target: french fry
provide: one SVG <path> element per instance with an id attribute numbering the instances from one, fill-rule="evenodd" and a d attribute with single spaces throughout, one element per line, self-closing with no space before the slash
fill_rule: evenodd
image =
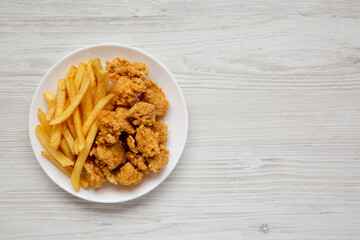
<path id="1" fill-rule="evenodd" d="M 52 101 L 46 114 L 45 117 L 47 121 L 50 121 L 54 115 L 55 111 L 56 104 L 56 100 Z"/>
<path id="2" fill-rule="evenodd" d="M 61 115 L 50 122 L 51 125 L 55 125 L 63 122 L 67 120 L 74 112 L 80 104 L 80 103 L 84 96 L 86 92 L 89 87 L 90 83 L 90 79 L 88 78 L 83 82 L 80 89 L 78 93 L 74 98 L 73 96 L 75 95 L 70 95 L 69 93 L 70 101 L 71 102 L 69 106 Z M 69 84 L 66 84 L 66 88 L 67 86 Z"/>
<path id="3" fill-rule="evenodd" d="M 66 124 L 64 121 L 64 127 L 62 133 L 64 134 L 66 129 L 70 130 L 70 135 L 74 141 L 74 137 L 76 137 L 75 127 L 74 124 L 73 119 L 74 118 L 70 117 L 66 120 Z M 70 104 L 69 97 L 68 99 L 67 97 L 65 104 L 65 110 Z M 74 152 L 73 153 L 74 155 Z"/>
<path id="4" fill-rule="evenodd" d="M 67 94 L 69 98 L 70 102 L 69 103 L 70 106 L 70 103 L 73 99 L 74 98 L 76 93 L 75 88 L 73 82 L 74 77 L 77 71 L 77 69 L 76 67 L 72 65 L 68 71 L 66 75 L 65 80 Z M 67 108 L 69 107 L 68 105 Z M 73 84 L 70 84 L 71 83 Z"/>
<path id="5" fill-rule="evenodd" d="M 74 137 L 76 137 L 76 133 L 74 124 L 73 119 L 72 117 L 71 117 L 67 119 L 66 123 L 64 123 L 65 128 L 64 129 L 62 132 L 71 150 L 72 154 L 76 155 L 75 154 L 74 147 L 75 140 L 74 142 Z M 69 98 L 68 97 L 65 104 L 65 105 L 67 108 L 70 104 Z"/>
<path id="6" fill-rule="evenodd" d="M 74 144 L 75 146 L 75 141 L 71 133 L 67 127 L 63 133 L 63 135 L 65 139 L 68 144 L 69 147 L 72 154 L 75 155 Z"/>
<path id="7" fill-rule="evenodd" d="M 78 140 L 76 137 L 74 144 L 74 149 L 75 155 L 79 155 L 80 150 L 79 152 L 78 147 Z"/>
<path id="8" fill-rule="evenodd" d="M 50 144 L 50 139 L 47 135 L 43 127 L 39 125 L 36 126 L 35 132 L 38 138 L 47 151 L 64 167 L 69 166 L 73 166 L 74 164 L 74 162 L 72 161 L 59 151 L 52 148 Z"/>
<path id="9" fill-rule="evenodd" d="M 92 58 L 88 61 L 87 66 L 87 68 L 86 68 L 89 74 L 91 80 L 90 85 L 91 91 L 91 95 L 93 100 L 95 99 L 96 89 L 96 81 L 95 74 L 92 68 L 92 63 L 93 59 Z M 93 101 L 93 105 L 95 105 L 94 103 Z"/>
<path id="10" fill-rule="evenodd" d="M 56 101 L 55 118 L 60 116 L 62 114 L 64 107 L 66 99 L 65 85 L 65 81 L 66 80 L 62 79 L 58 81 L 58 87 L 56 97 Z M 61 142 L 61 134 L 62 124 L 57 124 L 52 126 L 51 137 L 50 143 L 53 148 L 56 149 L 58 148 Z"/>
<path id="11" fill-rule="evenodd" d="M 61 133 L 63 134 L 67 128 L 67 124 L 65 123 L 62 124 Z"/>
<path id="12" fill-rule="evenodd" d="M 76 110 L 73 117 L 74 121 L 75 129 L 77 137 L 76 138 L 75 145 L 74 150 L 75 148 L 75 154 L 78 155 L 80 151 L 84 148 L 85 144 L 85 136 L 83 132 L 83 130 L 80 113 L 79 108 L 76 108 Z"/>
<path id="13" fill-rule="evenodd" d="M 56 102 L 54 101 L 55 99 L 51 92 L 44 92 L 43 94 L 46 100 L 49 107 L 49 108 L 46 114 L 46 118 L 44 118 L 48 121 L 50 121 L 52 117 L 53 117 L 55 112 Z"/>
<path id="14" fill-rule="evenodd" d="M 85 95 L 80 104 L 81 116 L 83 122 L 85 122 L 92 110 L 93 106 L 92 107 L 93 101 L 91 94 L 91 86 L 90 86 L 86 92 Z M 91 84 L 91 79 L 87 70 L 86 69 L 83 73 L 82 80 L 84 83 L 85 79 L 85 78 L 89 78 L 90 84 Z"/>
<path id="15" fill-rule="evenodd" d="M 86 136 L 90 128 L 96 120 L 99 113 L 99 112 L 103 110 L 106 106 L 115 96 L 114 94 L 110 94 L 106 96 L 99 101 L 91 112 L 89 116 L 83 125 L 83 131 L 85 136 Z"/>
<path id="16" fill-rule="evenodd" d="M 48 104 L 48 106 L 50 106 L 52 101 L 54 101 L 54 98 L 51 92 L 44 92 L 43 94 Z"/>
<path id="17" fill-rule="evenodd" d="M 63 137 L 61 140 L 60 147 L 65 156 L 69 158 L 69 159 L 73 161 L 74 159 L 74 155 L 73 155 L 67 142 Z"/>
<path id="18" fill-rule="evenodd" d="M 67 119 L 67 124 L 70 131 L 73 137 L 76 138 L 76 132 L 74 123 L 73 118 L 72 119 L 71 117 Z"/>
<path id="19" fill-rule="evenodd" d="M 50 137 L 51 133 L 52 126 L 49 123 L 46 119 L 45 116 L 45 114 L 39 107 L 38 112 L 38 118 L 40 123 L 43 127 L 48 136 Z"/>
<path id="20" fill-rule="evenodd" d="M 92 126 L 86 138 L 86 141 L 84 149 L 80 152 L 75 164 L 74 169 L 71 176 L 71 182 L 73 186 L 77 191 L 79 190 L 79 186 L 81 174 L 84 164 L 88 156 L 98 130 L 98 125 L 96 121 Z"/>
<path id="21" fill-rule="evenodd" d="M 94 105 L 96 105 L 102 98 L 106 96 L 107 90 L 109 85 L 108 78 L 109 76 L 109 72 L 103 69 L 99 58 L 97 58 L 93 60 L 91 65 L 96 76 L 97 81 L 97 85 L 96 92 L 94 100 Z"/>
<path id="22" fill-rule="evenodd" d="M 41 154 L 53 164 L 62 172 L 68 176 L 69 177 L 71 177 L 73 169 L 73 167 L 64 167 L 57 162 L 52 155 L 48 152 L 42 151 Z M 80 185 L 83 189 L 87 189 L 89 184 L 88 183 L 87 179 L 85 177 L 81 176 L 80 181 Z"/>
<path id="23" fill-rule="evenodd" d="M 75 91 L 77 92 L 79 91 L 82 79 L 82 77 L 83 73 L 86 68 L 86 64 L 84 63 L 80 63 L 78 67 L 77 71 L 75 75 L 74 80 Z"/>

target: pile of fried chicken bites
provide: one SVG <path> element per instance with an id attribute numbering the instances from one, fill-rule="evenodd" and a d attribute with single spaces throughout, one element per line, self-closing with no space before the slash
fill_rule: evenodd
<path id="1" fill-rule="evenodd" d="M 113 106 L 108 110 L 103 110 L 98 116 L 99 132 L 94 145 L 90 153 L 93 158 L 89 157 L 84 166 L 86 172 L 85 173 L 91 187 L 95 188 L 99 188 L 103 182 L 108 181 L 113 184 L 119 183 L 124 186 L 129 186 L 139 184 L 143 178 L 143 173 L 158 172 L 167 164 L 169 151 L 164 145 L 167 140 L 167 126 L 160 117 L 164 117 L 167 111 L 169 103 L 165 96 L 164 92 L 149 77 L 144 83 L 144 79 L 147 75 L 148 69 L 144 63 L 130 62 L 124 59 L 115 58 L 112 62 L 106 62 L 106 69 L 109 73 L 109 80 L 115 83 L 110 92 L 116 95 L 113 101 Z"/>
<path id="2" fill-rule="evenodd" d="M 91 66 L 81 63 L 77 69 L 73 66 L 78 73 L 80 67 L 84 69 L 81 74 L 86 76 L 81 76 L 77 87 L 78 91 L 76 96 L 70 96 L 67 87 L 65 92 L 71 100 L 66 100 L 62 110 L 56 114 L 56 107 L 53 115 L 55 119 L 44 118 L 48 113 L 40 115 L 40 109 L 38 114 L 41 125 L 37 126 L 36 133 L 43 144 L 48 151 L 41 153 L 67 175 L 71 177 L 71 181 L 75 189 L 79 191 L 79 186 L 86 189 L 89 184 L 93 188 L 100 188 L 105 181 L 117 185 L 130 186 L 138 184 L 142 181 L 144 174 L 156 173 L 162 170 L 168 162 L 169 150 L 163 145 L 167 142 L 168 127 L 160 117 L 165 117 L 169 104 L 162 89 L 147 76 L 149 70 L 145 63 L 139 62 L 130 62 L 125 59 L 116 57 L 110 62 L 106 62 L 105 70 L 101 68 L 100 59 L 94 59 L 97 63 L 97 67 L 89 61 Z M 76 120 L 81 115 L 80 126 L 84 131 L 85 136 L 80 136 L 85 140 L 83 148 L 76 129 L 72 129 Z M 81 103 L 74 107 L 76 98 L 81 92 L 82 85 L 86 83 L 88 72 L 90 72 L 89 86 L 81 99 Z M 62 137 L 59 145 L 53 144 L 53 128 L 60 125 Z M 76 85 L 76 73 L 68 74 L 64 82 L 71 78 Z M 54 103 L 48 100 L 49 111 L 52 105 L 59 106 L 56 102 L 58 95 L 53 98 Z M 97 97 L 99 89 L 106 89 L 105 96 Z M 91 107 L 83 103 L 88 95 L 91 103 Z M 62 116 L 71 111 L 72 116 L 66 119 Z M 110 86 L 109 81 L 113 82 L 113 87 Z M 80 113 L 76 114 L 77 108 Z"/>

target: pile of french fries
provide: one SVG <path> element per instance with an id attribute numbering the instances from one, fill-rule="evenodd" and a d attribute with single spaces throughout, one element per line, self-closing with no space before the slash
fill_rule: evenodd
<path id="1" fill-rule="evenodd" d="M 36 127 L 35 132 L 38 138 L 47 151 L 41 151 L 42 155 L 55 165 L 56 167 L 71 178 L 71 182 L 74 188 L 78 191 L 81 187 L 87 190 L 88 184 L 86 179 L 82 174 L 82 170 L 98 131 L 97 119 L 98 115 L 114 97 L 114 94 L 107 94 L 110 87 L 108 79 L 109 75 L 108 71 L 104 70 L 102 66 L 99 58 L 91 59 L 86 63 L 80 63 L 78 67 L 71 66 L 64 79 L 59 80 L 55 98 L 50 91 L 43 93 L 49 107 L 46 113 L 41 109 L 38 109 L 38 117 L 41 124 Z"/>

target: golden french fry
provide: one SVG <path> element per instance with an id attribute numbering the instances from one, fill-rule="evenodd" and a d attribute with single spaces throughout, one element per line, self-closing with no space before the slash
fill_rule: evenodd
<path id="1" fill-rule="evenodd" d="M 52 127 L 46 119 L 45 116 L 45 114 L 39 107 L 38 112 L 38 118 L 40 123 L 43 127 L 45 131 L 48 135 L 50 138 L 51 132 Z"/>
<path id="2" fill-rule="evenodd" d="M 62 124 L 52 125 L 52 129 L 50 137 L 50 143 L 53 148 L 56 149 L 59 147 L 61 140 L 61 132 Z"/>
<path id="3" fill-rule="evenodd" d="M 59 151 L 52 148 L 50 144 L 50 139 L 47 135 L 43 127 L 39 125 L 36 126 L 35 132 L 38 138 L 47 151 L 63 166 L 65 167 L 68 166 L 73 166 L 74 164 L 74 162 L 72 161 Z"/>
<path id="4" fill-rule="evenodd" d="M 70 104 L 70 100 L 69 97 L 67 97 L 65 102 L 64 109 L 67 109 L 68 108 Z"/>
<path id="5" fill-rule="evenodd" d="M 69 129 L 71 133 L 74 138 L 76 137 L 76 132 L 74 123 L 73 118 L 71 118 L 71 117 L 67 119 L 67 124 Z"/>
<path id="6" fill-rule="evenodd" d="M 54 101 L 54 98 L 51 92 L 44 92 L 43 94 L 48 104 L 48 106 L 50 106 L 52 101 Z"/>
<path id="7" fill-rule="evenodd" d="M 115 96 L 114 94 L 110 94 L 100 100 L 96 105 L 83 125 L 83 131 L 85 136 L 86 136 L 90 128 L 96 120 L 99 113 L 101 111 L 105 108 L 107 104 L 111 102 L 111 101 Z"/>
<path id="8" fill-rule="evenodd" d="M 69 117 L 66 122 L 66 124 L 64 124 L 65 128 L 63 132 L 63 134 L 69 145 L 73 155 L 74 153 L 75 155 L 74 146 L 74 137 L 76 137 L 76 132 L 73 119 L 72 117 Z M 69 98 L 67 98 L 65 105 L 67 108 L 70 104 Z"/>
<path id="9" fill-rule="evenodd" d="M 65 156 L 69 158 L 70 160 L 74 160 L 74 155 L 73 155 L 67 142 L 63 137 L 60 144 L 60 147 Z"/>
<path id="10" fill-rule="evenodd" d="M 67 128 L 67 124 L 65 123 L 62 124 L 61 133 L 63 134 Z"/>
<path id="11" fill-rule="evenodd" d="M 61 123 L 65 121 L 72 115 L 79 105 L 84 96 L 86 92 L 89 87 L 90 83 L 90 79 L 88 78 L 83 82 L 80 89 L 78 93 L 74 98 L 71 92 L 71 96 L 69 93 L 70 101 L 71 102 L 69 106 L 61 115 L 62 116 L 57 117 L 49 123 L 52 125 L 55 125 Z M 66 84 L 66 88 L 67 86 L 69 84 Z"/>
<path id="12" fill-rule="evenodd" d="M 98 73 L 102 70 L 104 70 L 102 66 L 101 62 L 99 58 L 95 58 L 91 63 L 93 69 L 96 76 L 97 76 Z"/>
<path id="13" fill-rule="evenodd" d="M 70 150 L 73 155 L 75 155 L 74 144 L 75 146 L 75 141 L 71 133 L 67 127 L 63 133 L 63 135 L 69 146 Z"/>
<path id="14" fill-rule="evenodd" d="M 92 67 L 97 79 L 97 85 L 96 92 L 94 100 L 94 105 L 96 105 L 102 98 L 106 96 L 107 91 L 109 84 L 108 80 L 109 74 L 109 72 L 103 69 L 99 58 L 97 58 L 92 61 Z"/>
<path id="15" fill-rule="evenodd" d="M 78 67 L 78 69 L 75 75 L 74 80 L 75 91 L 78 92 L 81 84 L 82 78 L 83 73 L 86 68 L 86 64 L 84 63 L 80 63 Z"/>
<path id="16" fill-rule="evenodd" d="M 90 114 L 92 110 L 93 106 L 93 101 L 90 90 L 92 90 L 89 88 L 85 95 L 83 100 L 80 105 L 80 109 L 81 109 L 82 116 L 81 116 L 83 121 L 87 121 L 86 120 Z"/>
<path id="17" fill-rule="evenodd" d="M 78 140 L 76 137 L 74 144 L 74 149 L 75 155 L 79 155 L 80 150 L 79 152 L 78 147 Z"/>
<path id="18" fill-rule="evenodd" d="M 49 121 L 51 120 L 54 115 L 56 106 L 56 100 L 55 100 L 51 102 L 48 110 L 45 116 L 46 120 Z"/>
<path id="19" fill-rule="evenodd" d="M 52 155 L 48 152 L 42 151 L 41 154 L 53 164 L 62 172 L 68 176 L 68 177 L 72 177 L 71 176 L 73 170 L 73 167 L 64 167 L 58 163 Z M 80 181 L 80 185 L 83 189 L 87 189 L 89 184 L 88 183 L 87 179 L 85 177 L 81 176 Z"/>
<path id="20" fill-rule="evenodd" d="M 62 114 L 64 107 L 66 99 L 65 85 L 65 81 L 66 80 L 62 79 L 58 81 L 58 87 L 56 97 L 56 101 L 55 118 L 60 116 Z M 56 149 L 58 148 L 61 142 L 61 136 L 62 124 L 57 124 L 52 126 L 51 137 L 50 143 L 53 148 Z"/>
<path id="21" fill-rule="evenodd" d="M 85 95 L 80 104 L 81 116 L 83 122 L 85 122 L 92 110 L 93 98 L 92 100 L 91 91 L 91 85 L 86 92 Z M 91 80 L 88 72 L 86 69 L 83 73 L 83 77 L 82 81 L 85 81 L 85 78 L 89 78 L 91 84 Z"/>
<path id="22" fill-rule="evenodd" d="M 68 71 L 66 75 L 65 80 L 67 95 L 69 99 L 69 105 L 66 106 L 66 110 L 70 105 L 70 104 L 75 96 L 76 94 L 75 88 L 73 82 L 74 77 L 77 71 L 77 69 L 76 67 L 72 65 Z"/>
<path id="23" fill-rule="evenodd" d="M 96 121 L 92 126 L 86 138 L 86 141 L 84 149 L 80 152 L 75 164 L 74 169 L 71 176 L 71 182 L 74 188 L 78 191 L 79 189 L 79 184 L 82 170 L 85 162 L 88 156 L 98 130 L 98 125 Z"/>
<path id="24" fill-rule="evenodd" d="M 76 136 L 77 142 L 75 142 L 75 153 L 77 154 L 84 148 L 85 144 L 85 136 L 83 130 L 80 113 L 79 108 L 76 108 L 76 109 L 73 116 L 75 128 L 76 133 L 77 137 Z"/>
<path id="25" fill-rule="evenodd" d="M 88 62 L 87 64 L 87 68 L 86 68 L 89 74 L 91 80 L 90 83 L 91 95 L 93 100 L 95 99 L 96 91 L 96 81 L 95 74 L 93 70 L 91 65 L 93 60 L 92 57 Z M 95 105 L 94 102 L 93 105 Z"/>

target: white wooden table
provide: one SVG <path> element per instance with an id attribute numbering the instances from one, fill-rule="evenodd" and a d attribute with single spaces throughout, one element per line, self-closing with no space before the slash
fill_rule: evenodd
<path id="1" fill-rule="evenodd" d="M 0 194 L 0 239 L 146 239 L 360 239 L 360 1 L 325 1 L 315 0 L 293 1 L 160 1 L 70 1 L 15 1 L 1 0 L 0 5 Z M 179 164 L 167 180 L 152 192 L 136 200 L 119 204 L 95 204 L 73 197 L 56 186 L 44 173 L 35 159 L 29 142 L 27 121 L 30 102 L 40 79 L 55 62 L 69 52 L 87 45 L 104 42 L 124 43 L 141 48 L 161 60 L 174 75 L 182 88 L 188 105 L 190 125 L 187 145 Z"/>

